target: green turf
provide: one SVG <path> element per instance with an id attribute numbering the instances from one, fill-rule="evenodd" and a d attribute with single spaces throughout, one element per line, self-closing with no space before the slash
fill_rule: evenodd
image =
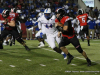
<path id="1" fill-rule="evenodd" d="M 42 48 L 37 48 L 38 42 L 37 40 L 31 40 L 26 41 L 26 43 L 30 48 L 31 50 L 30 52 L 26 51 L 24 47 L 17 42 L 16 41 L 16 45 L 10 46 L 4 46 L 4 49 L 2 50 L 0 50 L 0 75 L 100 75 L 100 40 L 91 40 L 91 46 L 87 46 L 87 42 L 86 40 L 83 42 L 80 40 L 81 45 L 83 49 L 84 50 L 85 50 L 88 56 L 92 61 L 92 66 L 88 67 L 87 66 L 86 60 L 84 60 L 84 57 L 79 53 L 77 51 L 71 44 L 68 46 L 66 46 L 69 51 L 74 57 L 71 64 L 67 65 L 67 60 L 64 60 L 62 55 L 59 54 L 55 52 L 50 48 L 49 49 L 48 44 L 44 45 L 46 46 Z M 58 59 L 59 60 L 54 60 L 54 59 Z M 79 59 L 80 58 L 82 59 Z"/>

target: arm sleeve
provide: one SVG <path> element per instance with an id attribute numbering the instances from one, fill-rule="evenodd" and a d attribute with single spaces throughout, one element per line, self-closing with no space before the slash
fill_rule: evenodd
<path id="1" fill-rule="evenodd" d="M 91 20 L 92 20 L 92 17 L 88 16 L 88 19 Z"/>
<path id="2" fill-rule="evenodd" d="M 78 26 L 80 22 L 79 21 L 77 17 L 76 20 L 77 21 L 76 23 Z"/>
<path id="3" fill-rule="evenodd" d="M 40 21 L 38 21 L 38 28 L 41 29 L 42 29 L 42 25 Z"/>
<path id="4" fill-rule="evenodd" d="M 3 23 L 4 21 L 5 20 L 0 20 L 0 23 Z"/>

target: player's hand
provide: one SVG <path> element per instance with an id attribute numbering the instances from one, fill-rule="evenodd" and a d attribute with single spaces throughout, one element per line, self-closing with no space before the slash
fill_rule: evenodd
<path id="1" fill-rule="evenodd" d="M 58 37 L 61 37 L 61 32 L 58 32 Z"/>
<path id="2" fill-rule="evenodd" d="M 55 25 L 56 28 L 58 26 L 58 22 L 56 22 Z"/>
<path id="3" fill-rule="evenodd" d="M 4 21 L 7 23 L 9 20 L 6 18 Z"/>

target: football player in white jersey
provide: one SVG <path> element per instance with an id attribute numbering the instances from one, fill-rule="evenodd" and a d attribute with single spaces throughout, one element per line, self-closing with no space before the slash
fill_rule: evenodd
<path id="1" fill-rule="evenodd" d="M 39 29 L 42 29 L 42 32 L 46 34 L 47 39 L 48 43 L 52 49 L 59 53 L 64 55 L 64 59 L 67 59 L 67 57 L 65 53 L 60 50 L 60 49 L 56 47 L 56 45 L 55 41 L 59 44 L 61 40 L 61 37 L 58 37 L 58 31 L 55 26 L 55 20 L 56 18 L 54 14 L 53 16 L 50 8 L 46 8 L 44 11 L 44 15 L 41 16 L 38 21 L 38 25 Z"/>
<path id="2" fill-rule="evenodd" d="M 100 15 L 96 21 L 95 21 L 97 25 L 96 31 L 96 35 L 97 39 L 100 39 Z"/>
<path id="3" fill-rule="evenodd" d="M 38 22 L 40 18 L 43 14 L 44 13 L 39 13 L 38 15 L 37 26 L 34 27 L 34 29 L 38 27 L 39 28 L 39 30 L 36 34 L 35 36 L 38 40 L 40 42 L 38 46 L 39 47 L 43 47 L 44 45 L 44 38 L 45 40 L 46 42 L 46 38 L 42 36 L 45 36 L 45 31 L 44 33 L 42 29 L 44 28 L 40 29 L 42 28 L 39 26 L 38 26 Z"/>

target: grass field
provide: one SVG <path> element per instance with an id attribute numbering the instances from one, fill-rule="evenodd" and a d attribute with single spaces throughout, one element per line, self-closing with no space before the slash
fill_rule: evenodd
<path id="1" fill-rule="evenodd" d="M 48 44 L 44 45 L 46 46 L 42 48 L 37 48 L 38 42 L 37 40 L 28 40 L 27 39 L 26 44 L 30 47 L 31 51 L 26 51 L 24 47 L 17 42 L 16 41 L 16 45 L 10 46 L 4 46 L 4 49 L 2 50 L 0 50 L 0 75 L 100 75 L 100 40 L 91 40 L 91 46 L 87 46 L 87 42 L 86 40 L 83 42 L 80 40 L 81 45 L 83 49 L 84 50 L 85 50 L 88 56 L 92 61 L 92 66 L 88 67 L 87 68 L 87 63 L 83 56 L 70 44 L 67 48 L 69 51 L 74 57 L 74 58 L 71 63 L 72 64 L 67 65 L 67 60 L 64 60 L 62 55 L 59 54 L 55 52 L 50 48 L 49 49 Z"/>

